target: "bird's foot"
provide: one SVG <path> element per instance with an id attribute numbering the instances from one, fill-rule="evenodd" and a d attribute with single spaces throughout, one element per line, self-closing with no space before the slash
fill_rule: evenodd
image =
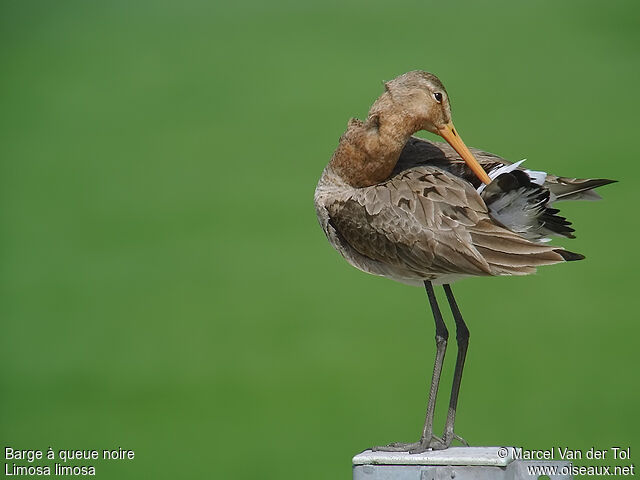
<path id="1" fill-rule="evenodd" d="M 456 440 L 466 447 L 469 447 L 469 443 L 463 438 L 456 434 L 452 431 L 445 431 L 443 436 L 442 443 L 444 445 L 443 449 L 449 448 L 453 440 Z"/>
<path id="2" fill-rule="evenodd" d="M 424 438 L 417 442 L 408 443 L 398 442 L 394 442 L 387 445 L 373 447 L 371 451 L 405 452 L 412 454 L 422 453 L 428 450 L 439 450 L 447 448 L 447 445 L 445 445 L 444 440 L 432 435 L 430 439 Z"/>

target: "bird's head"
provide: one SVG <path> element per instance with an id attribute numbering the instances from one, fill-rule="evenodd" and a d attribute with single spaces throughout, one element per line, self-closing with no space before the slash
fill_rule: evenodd
<path id="1" fill-rule="evenodd" d="M 439 79 L 433 74 L 422 71 L 411 71 L 385 83 L 385 88 L 395 106 L 403 110 L 408 118 L 412 118 L 416 123 L 419 130 L 425 130 L 443 137 L 457 152 L 478 177 L 482 181 L 487 185 L 491 180 L 461 139 L 451 120 L 451 111 L 449 97 L 445 88 Z"/>

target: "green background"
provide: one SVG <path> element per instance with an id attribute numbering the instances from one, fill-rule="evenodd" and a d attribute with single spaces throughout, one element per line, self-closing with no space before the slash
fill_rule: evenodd
<path id="1" fill-rule="evenodd" d="M 0 5 L 0 256 L 0 442 L 13 448 L 130 448 L 137 452 L 133 462 L 97 463 L 98 478 L 350 478 L 350 457 L 370 445 L 417 439 L 422 424 L 433 355 L 433 325 L 424 291 L 357 272 L 331 249 L 316 221 L 313 205 L 314 186 L 350 116 L 364 117 L 385 81 L 413 68 L 436 72 L 452 97 L 454 122 L 467 143 L 560 175 L 620 179 L 620 183 L 601 189 L 605 202 L 560 204 L 577 228 L 578 240 L 556 242 L 587 256 L 587 261 L 544 268 L 535 277 L 468 279 L 453 287 L 472 334 L 456 430 L 474 445 L 519 445 L 530 448 L 631 446 L 633 463 L 640 454 L 638 319 L 638 219 L 636 199 L 640 9 L 637 2 L 469 2 L 297 1 L 254 2 L 4 1 Z M 448 356 L 437 423 L 443 425 L 455 349 Z"/>

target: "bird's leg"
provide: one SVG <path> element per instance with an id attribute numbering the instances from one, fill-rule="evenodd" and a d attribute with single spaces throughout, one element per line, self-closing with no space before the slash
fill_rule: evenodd
<path id="1" fill-rule="evenodd" d="M 442 440 L 433 435 L 433 422 L 436 400 L 446 349 L 448 337 L 448 331 L 444 322 L 438 305 L 433 287 L 430 281 L 425 280 L 424 283 L 434 317 L 436 330 L 436 354 L 427 407 L 426 418 L 420 441 L 413 443 L 394 443 L 384 446 L 378 447 L 374 447 L 373 450 L 388 451 L 408 451 L 411 453 L 420 453 L 425 451 L 430 448 L 441 449 L 446 448 Z"/>
<path id="2" fill-rule="evenodd" d="M 433 287 L 429 280 L 424 282 L 431 308 L 434 316 L 436 335 L 435 334 L 436 348 L 436 354 L 427 407 L 426 418 L 418 448 L 413 449 L 413 453 L 417 453 L 438 445 L 442 443 L 439 439 L 433 437 L 433 423 L 436 401 L 440 379 L 446 351 L 448 337 L 449 333 L 443 320 L 437 301 Z"/>
<path id="3" fill-rule="evenodd" d="M 454 433 L 454 425 L 461 380 L 467 351 L 470 334 L 459 309 L 450 286 L 446 284 L 443 285 L 456 325 L 456 336 L 458 349 L 448 413 L 447 415 L 443 437 L 444 448 L 448 448 L 454 438 L 458 440 L 465 445 L 468 446 L 466 441 Z"/>

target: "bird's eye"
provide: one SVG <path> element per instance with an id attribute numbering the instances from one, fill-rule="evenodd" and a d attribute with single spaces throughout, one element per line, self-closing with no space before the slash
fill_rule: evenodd
<path id="1" fill-rule="evenodd" d="M 438 103 L 441 103 L 443 98 L 442 94 L 439 92 L 435 92 L 433 95 L 435 99 Z"/>

